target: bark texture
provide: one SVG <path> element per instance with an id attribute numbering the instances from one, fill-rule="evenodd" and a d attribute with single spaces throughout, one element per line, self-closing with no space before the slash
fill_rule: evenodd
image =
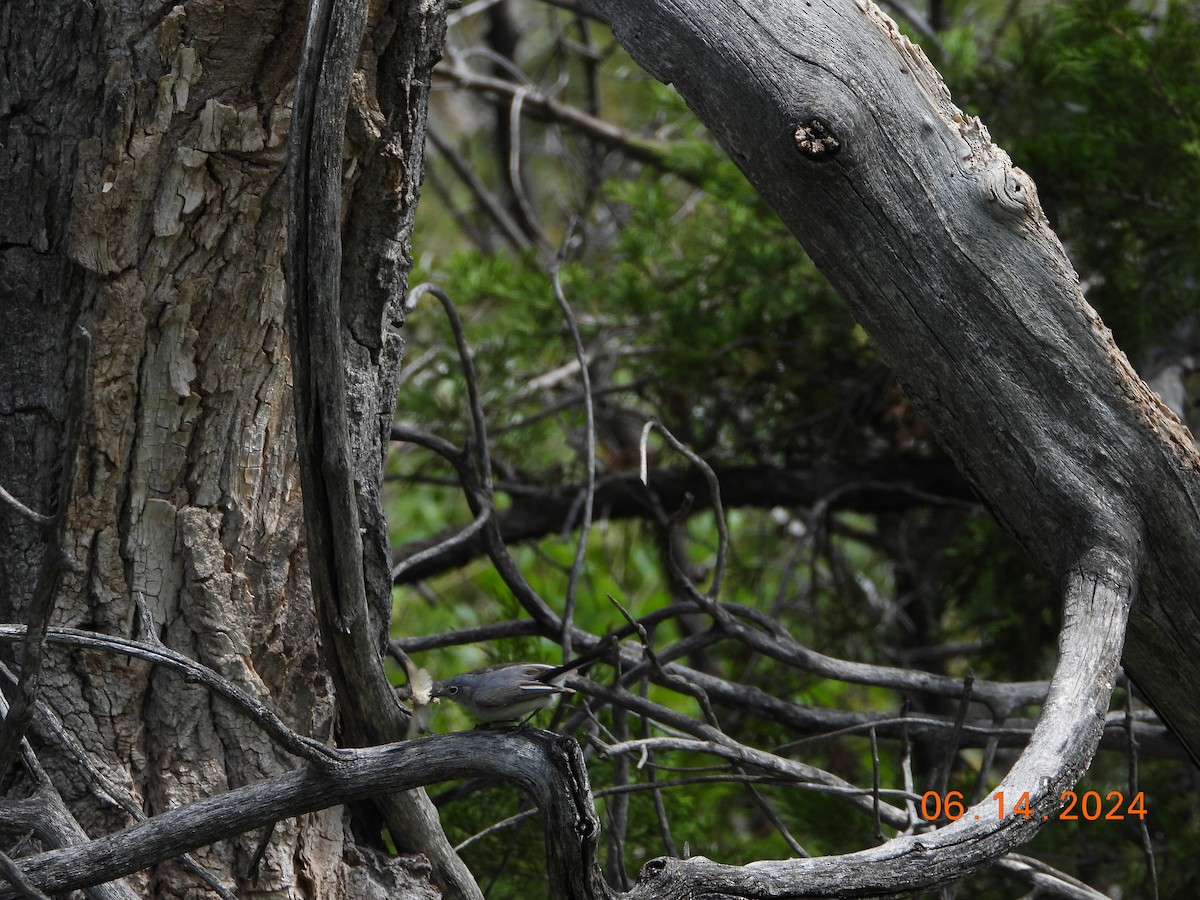
<path id="1" fill-rule="evenodd" d="M 369 8 L 364 0 L 324 1 L 310 7 L 296 89 L 296 105 L 289 142 L 288 328 L 295 376 L 294 397 L 312 589 L 327 664 L 342 706 L 340 721 L 344 742 L 361 747 L 405 738 L 408 721 L 384 672 L 382 654 L 390 622 L 391 593 L 387 556 L 388 533 L 380 501 L 383 453 L 387 443 L 400 357 L 399 329 L 405 309 L 408 245 L 422 160 L 429 77 L 441 47 L 444 24 L 437 2 L 406 6 L 405 38 L 381 74 L 391 102 L 397 99 L 393 78 L 411 93 L 392 116 L 365 102 L 367 81 L 354 65 L 364 40 Z M 390 837 L 400 850 L 420 851 L 433 865 L 435 881 L 450 898 L 483 898 L 478 886 L 443 834 L 435 808 L 422 788 L 376 798 Z M 356 132 L 377 151 L 382 163 L 368 167 L 358 192 L 363 198 L 350 266 L 343 255 L 343 214 L 353 171 L 341 165 L 351 102 L 356 102 Z M 393 128 L 407 129 L 407 148 Z"/>
<path id="2" fill-rule="evenodd" d="M 72 565 L 56 598 L 55 624 L 165 642 L 276 709 L 293 729 L 321 740 L 332 740 L 335 714 L 332 685 L 322 662 L 307 571 L 284 312 L 287 198 L 282 175 L 306 5 L 285 0 L 184 3 L 160 8 L 116 0 L 94 4 L 52 1 L 6 5 L 0 42 L 0 356 L 0 482 L 33 509 L 49 513 L 55 495 L 70 374 L 71 335 L 80 324 L 93 336 L 91 376 L 65 548 Z M 193 800 L 289 771 L 296 761 L 203 688 L 129 657 L 51 648 L 43 672 L 41 698 L 55 718 L 37 717 L 29 737 L 81 825 L 95 836 Z M 279 824 L 248 890 L 282 897 L 378 895 L 396 874 L 349 845 L 341 806 Z M 415 45 L 431 36 L 413 24 L 431 10 L 404 5 L 400 22 L 382 1 L 373 5 L 356 77 L 358 117 L 373 122 L 381 64 L 392 92 L 421 91 L 410 70 Z M 356 318 L 366 350 L 352 361 L 359 381 L 383 361 L 386 370 L 356 407 L 378 463 L 399 349 L 391 318 L 364 300 Z M 0 617 L 21 623 L 43 561 L 43 534 L 0 504 Z M 381 166 L 404 169 L 420 138 L 411 96 L 386 146 L 363 130 L 345 149 L 350 181 L 373 193 Z M 212 896 L 193 870 L 171 860 L 129 880 L 141 896 Z M 231 890 L 240 884 L 258 839 L 252 835 L 197 850 L 200 866 Z M 402 289 L 408 220 L 400 218 L 379 241 L 390 239 L 390 292 Z M 378 524 L 371 556 L 387 578 Z M 32 790 L 19 766 L 10 799 Z M 397 194 L 415 200 L 415 176 Z"/>

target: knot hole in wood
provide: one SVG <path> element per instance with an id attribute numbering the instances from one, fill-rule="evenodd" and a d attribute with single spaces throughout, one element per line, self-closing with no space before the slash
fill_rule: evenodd
<path id="1" fill-rule="evenodd" d="M 793 138 L 796 148 L 802 156 L 815 161 L 832 159 L 841 149 L 841 143 L 827 122 L 818 117 L 812 117 L 794 127 Z"/>

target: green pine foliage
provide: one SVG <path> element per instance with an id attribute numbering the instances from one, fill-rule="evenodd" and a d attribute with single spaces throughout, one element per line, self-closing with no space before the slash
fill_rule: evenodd
<path id="1" fill-rule="evenodd" d="M 1078 0 L 1053 5 L 1017 22 L 1003 56 L 980 70 L 967 98 L 983 114 L 994 136 L 1036 181 L 1042 201 L 1088 289 L 1088 296 L 1127 353 L 1134 356 L 1156 342 L 1187 313 L 1200 309 L 1200 99 L 1200 6 L 1183 0 L 1154 4 L 1115 0 Z"/>

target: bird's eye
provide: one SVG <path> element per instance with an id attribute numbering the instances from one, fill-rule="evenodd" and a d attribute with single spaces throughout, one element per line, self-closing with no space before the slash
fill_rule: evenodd
<path id="1" fill-rule="evenodd" d="M 457 694 L 459 689 L 458 686 L 451 686 L 447 688 L 447 692 L 449 695 L 453 695 Z"/>

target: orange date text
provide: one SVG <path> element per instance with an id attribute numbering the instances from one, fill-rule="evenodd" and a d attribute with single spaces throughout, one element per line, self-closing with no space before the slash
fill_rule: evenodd
<path id="1" fill-rule="evenodd" d="M 1103 797 L 1096 791 L 1087 791 L 1081 794 L 1068 790 L 1060 795 L 1061 808 L 1057 812 L 1042 814 L 1043 821 L 1053 818 L 1063 821 L 1079 820 L 1094 821 L 1120 821 L 1128 817 L 1144 820 L 1147 814 L 1144 794 L 1141 790 L 1126 802 L 1125 794 L 1117 790 L 1108 791 Z M 949 790 L 944 796 L 935 790 L 922 794 L 920 808 L 921 818 L 931 821 L 943 819 L 950 821 L 961 819 L 967 812 L 963 793 Z M 1006 815 L 1019 816 L 1029 819 L 1037 815 L 1030 805 L 1029 792 L 1022 792 L 1014 801 L 1002 791 L 997 791 L 991 798 L 996 804 L 995 811 L 997 819 L 1004 819 Z M 981 819 L 983 815 L 975 814 L 974 819 Z"/>

